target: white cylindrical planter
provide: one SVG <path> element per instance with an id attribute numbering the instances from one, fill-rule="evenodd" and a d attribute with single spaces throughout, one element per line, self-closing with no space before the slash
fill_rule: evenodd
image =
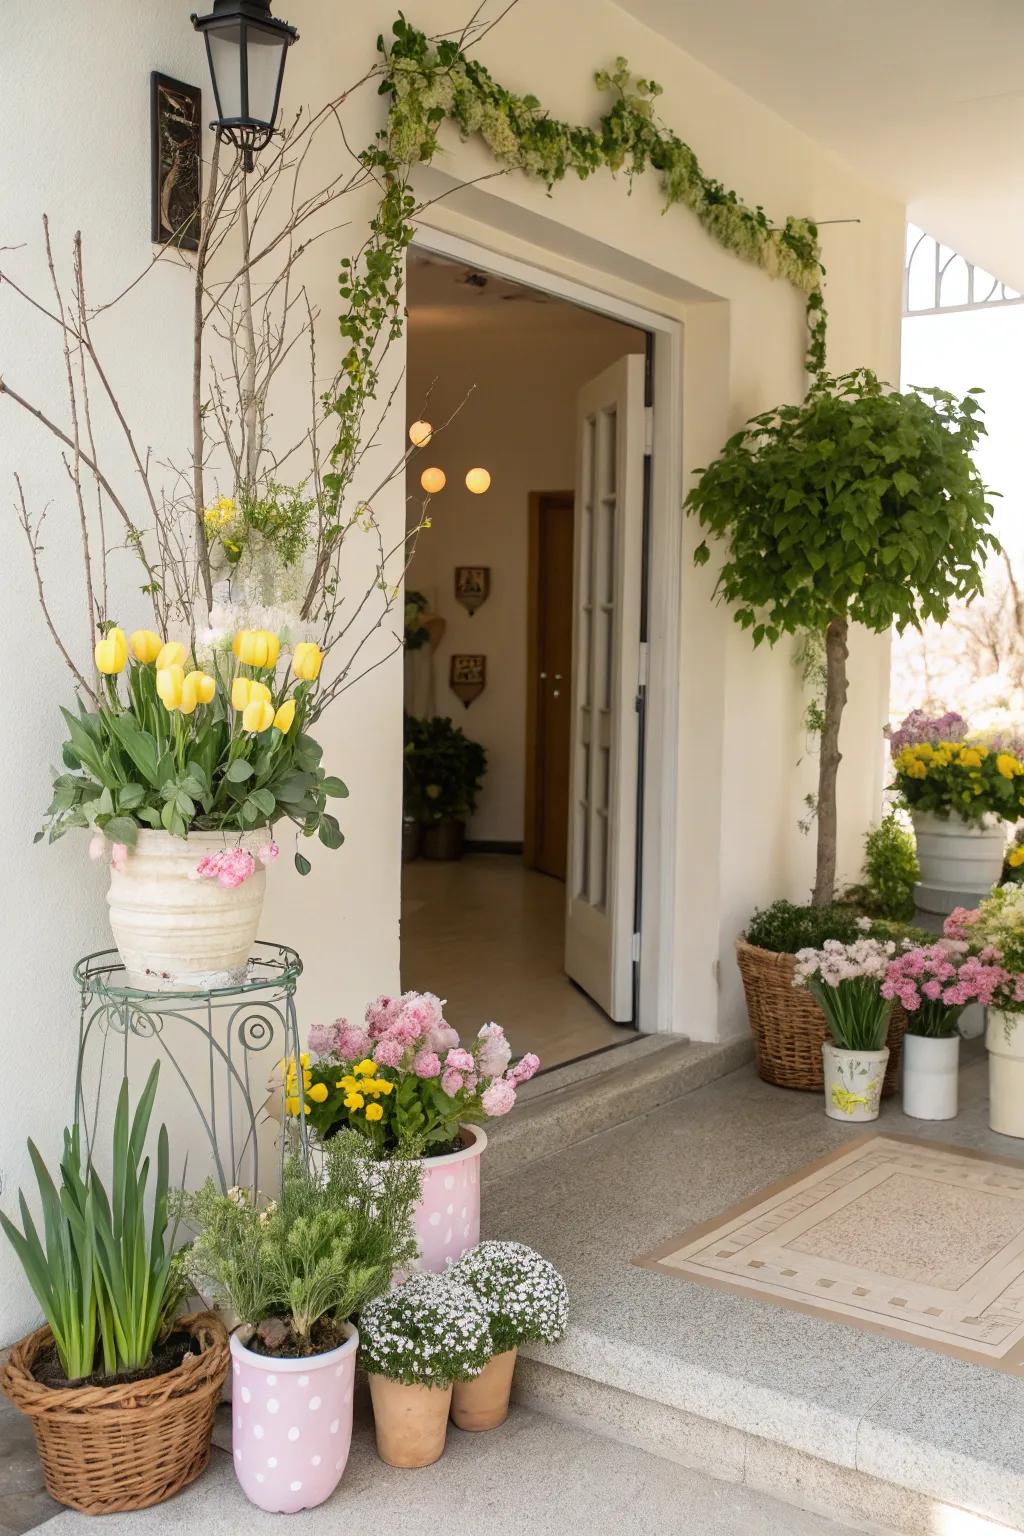
<path id="1" fill-rule="evenodd" d="M 126 984 L 148 991 L 199 990 L 234 985 L 243 979 L 260 920 L 265 893 L 266 872 L 256 850 L 271 839 L 269 829 L 242 837 L 218 832 L 192 832 L 185 839 L 148 829 L 140 829 L 136 846 L 127 852 L 120 870 L 112 865 L 107 899 L 113 937 L 126 969 Z M 215 880 L 195 878 L 202 857 L 240 845 L 255 858 L 255 872 L 240 886 L 226 889 Z"/>
<path id="2" fill-rule="evenodd" d="M 981 823 L 969 823 L 954 815 L 945 819 L 931 813 L 914 811 L 912 815 L 917 845 L 920 880 L 915 889 L 915 900 L 920 910 L 945 915 L 959 905 L 975 905 L 974 899 L 987 895 L 1000 878 L 1006 846 L 1006 828 L 1002 820 L 990 817 Z"/>
<path id="3" fill-rule="evenodd" d="M 954 1118 L 958 1110 L 958 1078 L 960 1038 L 958 1034 L 948 1037 L 929 1037 L 908 1032 L 904 1038 L 902 1057 L 902 1107 L 907 1116 L 928 1120 L 945 1120 Z"/>
<path id="4" fill-rule="evenodd" d="M 876 1052 L 843 1050 L 828 1042 L 822 1044 L 824 1076 L 825 1109 L 828 1117 L 847 1122 L 863 1122 L 877 1120 L 889 1051 L 888 1046 Z"/>
<path id="5" fill-rule="evenodd" d="M 988 1008 L 986 1035 L 989 1065 L 989 1125 L 995 1132 L 1012 1137 L 1024 1138 L 1024 1014 Z"/>

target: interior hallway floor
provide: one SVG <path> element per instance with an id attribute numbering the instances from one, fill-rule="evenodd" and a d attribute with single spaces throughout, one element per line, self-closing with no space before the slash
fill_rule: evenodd
<path id="1" fill-rule="evenodd" d="M 524 867 L 518 855 L 473 853 L 453 862 L 414 861 L 403 868 L 401 976 L 403 988 L 434 992 L 447 1000 L 446 1017 L 463 1034 L 475 1033 L 483 1023 L 494 1019 L 505 1027 L 516 1053 L 535 1052 L 547 1068 L 637 1037 L 633 1028 L 615 1025 L 565 976 L 563 968 L 565 886 L 557 880 Z"/>

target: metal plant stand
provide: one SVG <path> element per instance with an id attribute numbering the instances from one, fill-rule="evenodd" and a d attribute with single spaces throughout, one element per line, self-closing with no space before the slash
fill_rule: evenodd
<path id="1" fill-rule="evenodd" d="M 300 1046 L 294 994 L 303 963 L 293 948 L 270 942 L 258 942 L 244 981 L 232 987 L 198 991 L 144 991 L 123 986 L 124 966 L 116 949 L 97 952 L 79 961 L 73 972 L 82 997 L 73 1115 L 90 1144 L 94 1139 L 106 1072 L 127 1077 L 130 1055 L 162 1060 L 159 1103 L 172 1084 L 209 1147 L 212 1174 L 224 1192 L 237 1185 L 260 1189 L 259 1127 L 270 1119 L 264 1112 L 271 1097 L 270 1081 L 283 1058 L 298 1057 Z M 279 1144 L 282 1165 L 291 1139 L 304 1158 L 309 1154 L 304 1117 L 290 1139 L 281 1100 Z M 91 1123 L 86 1104 L 87 1082 L 94 1107 Z M 174 1158 L 176 1120 L 168 1122 Z M 186 1127 L 178 1125 L 178 1142 L 184 1141 Z M 188 1183 L 197 1182 L 192 1166 Z"/>

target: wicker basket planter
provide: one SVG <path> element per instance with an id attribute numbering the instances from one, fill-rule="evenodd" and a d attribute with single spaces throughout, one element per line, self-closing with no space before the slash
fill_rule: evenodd
<path id="1" fill-rule="evenodd" d="M 180 1326 L 200 1342 L 201 1353 L 188 1355 L 176 1369 L 149 1379 L 117 1385 L 53 1388 L 37 1382 L 31 1372 L 37 1357 L 53 1342 L 49 1327 L 41 1328 L 15 1346 L 0 1375 L 0 1389 L 31 1421 L 48 1493 L 62 1504 L 91 1515 L 141 1509 L 165 1501 L 195 1479 L 208 1464 L 215 1409 L 230 1362 L 227 1334 L 221 1320 L 209 1312 L 182 1319 Z"/>
<path id="2" fill-rule="evenodd" d="M 821 1045 L 830 1038 L 823 1013 L 809 992 L 794 987 L 795 956 L 757 948 L 741 938 L 737 942 L 737 955 L 755 1047 L 758 1076 L 772 1085 L 821 1093 L 825 1089 Z M 902 1043 L 907 1024 L 905 1012 L 897 1005 L 893 1008 L 886 1042 L 890 1052 L 882 1096 L 887 1098 L 897 1091 Z"/>

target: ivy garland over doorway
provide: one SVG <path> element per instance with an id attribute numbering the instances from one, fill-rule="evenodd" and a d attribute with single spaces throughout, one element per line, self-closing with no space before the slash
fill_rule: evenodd
<path id="1" fill-rule="evenodd" d="M 342 260 L 340 292 L 347 305 L 340 327 L 350 346 L 343 365 L 346 385 L 328 405 L 339 419 L 335 464 L 350 464 L 357 451 L 362 408 L 375 393 L 381 356 L 376 343 L 402 335 L 404 313 L 401 299 L 404 251 L 413 238 L 417 205 L 409 184 L 414 167 L 432 160 L 444 121 L 456 123 L 464 139 L 479 134 L 499 163 L 541 180 L 549 189 L 572 172 L 584 180 L 600 169 L 625 170 L 630 179 L 650 169 L 658 173 L 667 208 L 678 203 L 692 210 L 706 230 L 726 249 L 775 277 L 785 279 L 806 295 L 808 329 L 807 370 L 814 379 L 825 372 L 827 322 L 818 231 L 812 220 L 791 216 L 780 226 L 772 224 L 761 206 L 752 207 L 703 171 L 693 150 L 657 119 L 653 106 L 662 89 L 654 80 L 634 78 L 624 57 L 594 75 L 598 89 L 614 97 L 596 128 L 572 125 L 549 116 L 535 97 L 507 91 L 456 39 L 430 39 L 398 15 L 390 41 L 376 40 L 383 60 L 380 94 L 390 98 L 387 123 L 360 159 L 379 180 L 384 192 L 363 248 L 356 257 Z M 341 471 L 327 487 L 340 494 L 348 477 Z"/>

